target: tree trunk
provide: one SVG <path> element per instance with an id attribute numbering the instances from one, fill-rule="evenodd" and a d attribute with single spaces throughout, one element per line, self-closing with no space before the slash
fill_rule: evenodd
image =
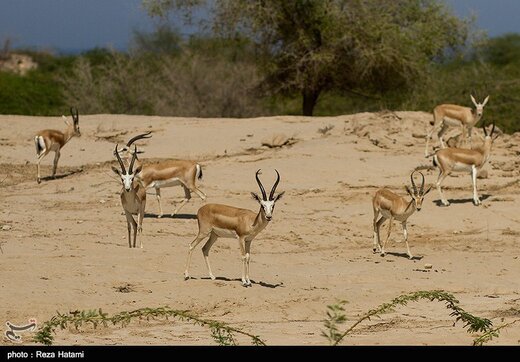
<path id="1" fill-rule="evenodd" d="M 303 98 L 302 110 L 304 116 L 313 116 L 313 112 L 320 94 L 320 90 L 303 90 L 302 94 Z"/>

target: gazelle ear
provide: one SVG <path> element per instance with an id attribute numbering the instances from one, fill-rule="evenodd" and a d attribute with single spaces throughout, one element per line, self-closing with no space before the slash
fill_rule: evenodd
<path id="1" fill-rule="evenodd" d="M 282 198 L 285 193 L 285 191 L 284 191 L 280 193 L 274 198 L 274 202 L 276 202 Z"/>
<path id="2" fill-rule="evenodd" d="M 413 197 L 413 194 L 407 184 L 405 187 L 405 189 L 410 196 Z"/>
<path id="3" fill-rule="evenodd" d="M 117 174 L 118 175 L 120 175 L 120 170 L 118 169 L 113 166 L 111 167 L 113 171 L 113 172 Z"/>
<path id="4" fill-rule="evenodd" d="M 483 108 L 487 103 L 489 99 L 489 95 L 488 95 L 483 102 L 482 104 Z"/>
<path id="5" fill-rule="evenodd" d="M 477 103 L 474 97 L 472 97 L 474 96 L 470 94 L 470 97 L 472 101 L 475 106 L 476 107 L 477 107 Z"/>
<path id="6" fill-rule="evenodd" d="M 66 116 L 62 115 L 62 118 L 64 122 L 67 126 L 70 126 L 71 124 L 69 120 L 68 120 Z"/>
<path id="7" fill-rule="evenodd" d="M 134 171 L 134 175 L 136 175 L 140 173 L 142 169 L 142 165 L 139 165 Z"/>
<path id="8" fill-rule="evenodd" d="M 261 200 L 260 198 L 256 193 L 252 192 L 251 193 L 252 198 L 258 202 L 262 201 Z"/>
<path id="9" fill-rule="evenodd" d="M 427 191 L 423 193 L 423 197 L 424 196 L 430 192 L 433 186 L 434 185 L 430 185 L 430 187 L 426 190 Z"/>

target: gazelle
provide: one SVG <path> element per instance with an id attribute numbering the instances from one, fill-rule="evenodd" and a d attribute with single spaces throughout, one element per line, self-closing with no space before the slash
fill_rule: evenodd
<path id="1" fill-rule="evenodd" d="M 67 126 L 64 132 L 50 129 L 39 131 L 34 138 L 37 156 L 37 182 L 41 184 L 40 167 L 40 161 L 51 151 L 55 151 L 55 156 L 53 166 L 52 177 L 54 178 L 56 173 L 58 161 L 60 157 L 60 149 L 74 136 L 80 137 L 81 135 L 79 127 L 79 117 L 77 109 L 71 107 L 70 112 L 73 119 L 73 124 L 64 116 L 62 116 Z"/>
<path id="2" fill-rule="evenodd" d="M 116 174 L 120 176 L 123 187 L 120 195 L 121 203 L 126 215 L 128 232 L 128 239 L 129 247 L 132 248 L 131 239 L 131 230 L 133 227 L 133 247 L 136 248 L 136 242 L 137 232 L 142 233 L 142 223 L 145 211 L 146 199 L 146 190 L 136 178 L 135 176 L 141 171 L 141 166 L 137 166 L 133 168 L 136 158 L 136 154 L 135 152 L 132 158 L 127 171 L 118 151 L 118 146 L 117 144 L 114 153 L 122 170 L 112 167 L 112 169 Z M 143 248 L 142 236 L 140 242 L 140 248 Z M 137 215 L 137 223 L 134 219 L 133 215 Z"/>
<path id="3" fill-rule="evenodd" d="M 467 129 L 467 136 L 470 140 L 470 145 L 472 145 L 472 129 L 480 120 L 483 114 L 483 110 L 489 99 L 488 95 L 482 103 L 478 103 L 472 95 L 469 96 L 475 107 L 475 109 L 451 104 L 442 104 L 435 107 L 433 111 L 433 121 L 429 122 L 433 126 L 426 138 L 425 157 L 432 156 L 428 153 L 429 143 L 434 131 L 440 126 L 441 127 L 438 133 L 438 137 L 442 148 L 445 148 L 445 144 L 443 139 L 443 135 L 449 127 L 461 126 L 462 134 L 464 136 L 464 130 Z"/>
<path id="4" fill-rule="evenodd" d="M 191 198 L 192 191 L 204 201 L 207 195 L 197 187 L 197 180 L 202 179 L 202 167 L 196 162 L 188 160 L 168 160 L 153 164 L 143 164 L 138 160 L 136 160 L 137 164 L 142 166 L 142 170 L 137 176 L 141 181 L 145 188 L 155 188 L 158 203 L 160 212 L 158 216 L 159 218 L 163 216 L 163 210 L 161 204 L 161 196 L 160 189 L 165 187 L 182 186 L 184 190 L 185 197 L 170 216 L 176 215 L 181 209 Z M 131 145 L 137 140 L 151 137 L 150 132 L 133 137 L 128 141 L 127 145 L 118 152 L 126 152 L 126 158 L 127 162 L 136 153 L 131 149 Z M 140 150 L 135 152 L 142 153 Z"/>
<path id="5" fill-rule="evenodd" d="M 414 179 L 414 173 L 417 171 L 413 171 L 410 176 L 413 193 L 408 186 L 404 187 L 411 198 L 410 202 L 404 198 L 385 188 L 377 190 L 372 200 L 374 216 L 373 221 L 374 245 L 373 250 L 375 254 L 379 250 L 381 256 L 385 256 L 385 247 L 390 235 L 392 224 L 394 219 L 401 222 L 404 239 L 407 249 L 407 253 L 410 259 L 413 259 L 408 243 L 408 235 L 406 223 L 409 217 L 416 211 L 420 211 L 425 196 L 431 190 L 432 185 L 424 192 L 425 179 L 423 174 L 419 172 L 422 178 L 421 187 L 417 189 Z M 388 232 L 385 241 L 381 245 L 380 236 L 380 226 L 389 218 Z M 378 217 L 381 213 L 381 218 Z"/>
<path id="6" fill-rule="evenodd" d="M 473 202 L 476 206 L 482 204 L 478 196 L 476 182 L 478 170 L 482 168 L 489 158 L 493 142 L 495 138 L 492 137 L 495 129 L 495 122 L 493 122 L 492 128 L 490 134 L 488 134 L 485 125 L 482 126 L 485 136 L 483 145 L 475 149 L 449 148 L 445 148 L 437 151 L 433 158 L 433 162 L 434 166 L 439 168 L 440 172 L 436 184 L 437 189 L 441 198 L 441 201 L 444 206 L 449 206 L 450 204 L 445 198 L 441 189 L 441 184 L 446 177 L 453 172 L 459 172 L 463 171 L 471 173 L 473 189 Z"/>
<path id="7" fill-rule="evenodd" d="M 195 239 L 190 243 L 184 276 L 186 280 L 189 279 L 189 268 L 193 249 L 204 239 L 209 237 L 202 249 L 209 275 L 211 279 L 215 279 L 210 267 L 209 258 L 209 250 L 219 237 L 238 239 L 243 262 L 242 281 L 243 286 L 251 286 L 251 282 L 249 278 L 250 254 L 251 244 L 253 240 L 268 224 L 272 219 L 275 203 L 283 196 L 284 192 L 274 195 L 280 179 L 280 175 L 276 169 L 277 178 L 270 192 L 269 197 L 267 197 L 265 190 L 259 178 L 260 170 L 258 170 L 255 177 L 262 194 L 261 198 L 255 193 L 251 193 L 252 197 L 260 204 L 260 210 L 256 213 L 252 211 L 248 210 L 220 204 L 208 204 L 201 207 L 197 214 L 199 231 Z"/>

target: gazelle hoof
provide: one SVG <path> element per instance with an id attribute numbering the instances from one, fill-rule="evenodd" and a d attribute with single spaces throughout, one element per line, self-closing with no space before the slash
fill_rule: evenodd
<path id="1" fill-rule="evenodd" d="M 409 254 L 408 256 L 410 260 L 413 260 L 413 255 Z"/>
<path id="2" fill-rule="evenodd" d="M 478 206 L 482 204 L 480 200 L 473 200 L 473 204 L 476 206 Z"/>
<path id="3" fill-rule="evenodd" d="M 188 274 L 184 274 L 184 279 L 185 281 L 190 279 L 190 276 Z"/>
<path id="4" fill-rule="evenodd" d="M 446 201 L 447 202 L 443 202 L 442 201 L 441 206 L 447 207 L 450 206 L 450 203 Z"/>
<path id="5" fill-rule="evenodd" d="M 163 214 L 160 214 L 156 217 L 158 218 L 162 218 Z"/>
<path id="6" fill-rule="evenodd" d="M 381 257 L 385 257 L 386 253 L 385 255 L 385 252 L 381 252 L 380 255 Z"/>
<path id="7" fill-rule="evenodd" d="M 217 279 L 216 278 L 213 274 L 210 274 L 210 278 L 213 280 Z"/>
<path id="8" fill-rule="evenodd" d="M 41 179 L 39 178 L 37 178 L 37 183 L 40 184 L 41 183 Z"/>

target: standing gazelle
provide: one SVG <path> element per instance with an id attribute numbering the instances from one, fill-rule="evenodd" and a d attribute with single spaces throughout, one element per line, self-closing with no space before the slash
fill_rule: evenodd
<path id="1" fill-rule="evenodd" d="M 475 109 L 452 104 L 442 104 L 435 107 L 433 111 L 433 121 L 429 122 L 433 126 L 426 138 L 425 155 L 427 157 L 431 156 L 428 151 L 429 146 L 429 142 L 435 130 L 440 127 L 438 134 L 439 141 L 442 149 L 446 147 L 443 139 L 443 135 L 449 127 L 461 126 L 461 137 L 464 137 L 464 130 L 467 129 L 467 136 L 470 140 L 470 145 L 472 145 L 472 130 L 481 118 L 483 114 L 483 110 L 489 99 L 488 95 L 482 103 L 478 103 L 472 95 L 469 96 L 475 107 Z"/>
<path id="2" fill-rule="evenodd" d="M 214 280 L 215 278 L 211 270 L 209 259 L 209 250 L 219 237 L 238 239 L 243 262 L 242 281 L 243 286 L 251 286 L 251 282 L 249 278 L 250 252 L 252 240 L 263 230 L 272 219 L 273 212 L 276 202 L 283 196 L 284 191 L 275 196 L 275 192 L 281 177 L 276 169 L 277 178 L 268 197 L 262 184 L 259 178 L 260 170 L 256 171 L 256 180 L 262 194 L 262 199 L 255 193 L 251 193 L 252 197 L 260 204 L 260 210 L 256 213 L 252 211 L 248 210 L 220 204 L 208 204 L 201 207 L 197 213 L 198 225 L 199 229 L 197 237 L 190 243 L 184 276 L 186 280 L 189 279 L 189 268 L 193 249 L 204 239 L 209 237 L 202 249 L 210 278 Z"/>
<path id="3" fill-rule="evenodd" d="M 194 193 L 204 201 L 207 195 L 199 189 L 196 181 L 202 179 L 202 168 L 197 162 L 189 160 L 167 160 L 152 164 L 143 164 L 137 159 L 137 165 L 142 166 L 142 170 L 137 176 L 142 182 L 144 188 L 154 188 L 159 207 L 159 218 L 163 216 L 163 210 L 161 204 L 161 196 L 160 189 L 165 187 L 182 186 L 185 194 L 183 201 L 178 205 L 171 215 L 172 216 L 176 215 L 181 209 L 191 198 L 191 194 Z M 143 153 L 140 151 L 133 151 L 130 146 L 137 140 L 151 137 L 150 132 L 135 136 L 129 140 L 126 146 L 118 151 L 125 154 L 127 164 L 135 153 Z"/>
<path id="4" fill-rule="evenodd" d="M 123 186 L 120 196 L 123 209 L 124 209 L 127 221 L 129 247 L 132 248 L 131 239 L 131 228 L 133 228 L 133 247 L 136 248 L 136 240 L 137 232 L 142 233 L 142 223 L 145 211 L 146 199 L 146 190 L 135 177 L 141 170 L 140 165 L 133 168 L 136 157 L 136 152 L 132 158 L 127 172 L 124 164 L 119 155 L 118 150 L 118 145 L 117 144 L 114 153 L 118 161 L 121 168 L 121 171 L 113 166 L 112 169 L 116 174 L 120 176 Z M 143 248 L 142 236 L 140 242 L 140 248 Z M 137 215 L 137 223 L 134 219 L 132 215 Z"/>
<path id="5" fill-rule="evenodd" d="M 449 148 L 445 148 L 437 151 L 433 158 L 433 162 L 434 166 L 438 167 L 440 171 L 436 184 L 437 189 L 441 198 L 441 201 L 444 206 L 448 206 L 451 204 L 445 198 L 442 192 L 441 185 L 444 179 L 450 174 L 455 171 L 469 172 L 471 173 L 473 189 L 473 202 L 476 206 L 482 204 L 478 196 L 476 183 L 478 171 L 482 168 L 489 158 L 494 138 L 492 137 L 495 129 L 495 122 L 493 121 L 491 132 L 488 134 L 484 124 L 482 126 L 485 136 L 483 145 L 475 149 Z"/>
<path id="6" fill-rule="evenodd" d="M 422 178 L 421 186 L 418 191 L 413 176 L 416 171 L 413 171 L 410 176 L 413 193 L 408 186 L 405 186 L 407 192 L 412 199 L 408 202 L 404 197 L 400 196 L 385 188 L 377 190 L 372 200 L 374 215 L 373 222 L 374 244 L 373 250 L 375 254 L 379 249 L 381 256 L 385 256 L 385 247 L 390 235 L 392 224 L 394 219 L 401 222 L 403 230 L 403 234 L 407 249 L 407 253 L 410 259 L 413 259 L 407 240 L 408 238 L 406 223 L 408 219 L 416 210 L 420 212 L 423 200 L 426 194 L 431 190 L 432 185 L 424 192 L 425 179 L 423 174 L 419 172 Z M 385 241 L 381 245 L 380 236 L 380 226 L 389 218 L 388 232 Z M 378 219 L 380 213 L 382 217 Z"/>
<path id="7" fill-rule="evenodd" d="M 40 168 L 40 161 L 51 151 L 55 151 L 55 156 L 53 166 L 52 177 L 54 178 L 56 173 L 58 161 L 60 157 L 60 149 L 74 136 L 80 137 L 81 135 L 79 127 L 79 118 L 78 109 L 71 107 L 70 112 L 73 119 L 73 124 L 64 116 L 63 117 L 67 126 L 66 130 L 63 132 L 56 130 L 48 129 L 38 132 L 34 138 L 37 156 L 37 182 L 41 183 Z"/>

